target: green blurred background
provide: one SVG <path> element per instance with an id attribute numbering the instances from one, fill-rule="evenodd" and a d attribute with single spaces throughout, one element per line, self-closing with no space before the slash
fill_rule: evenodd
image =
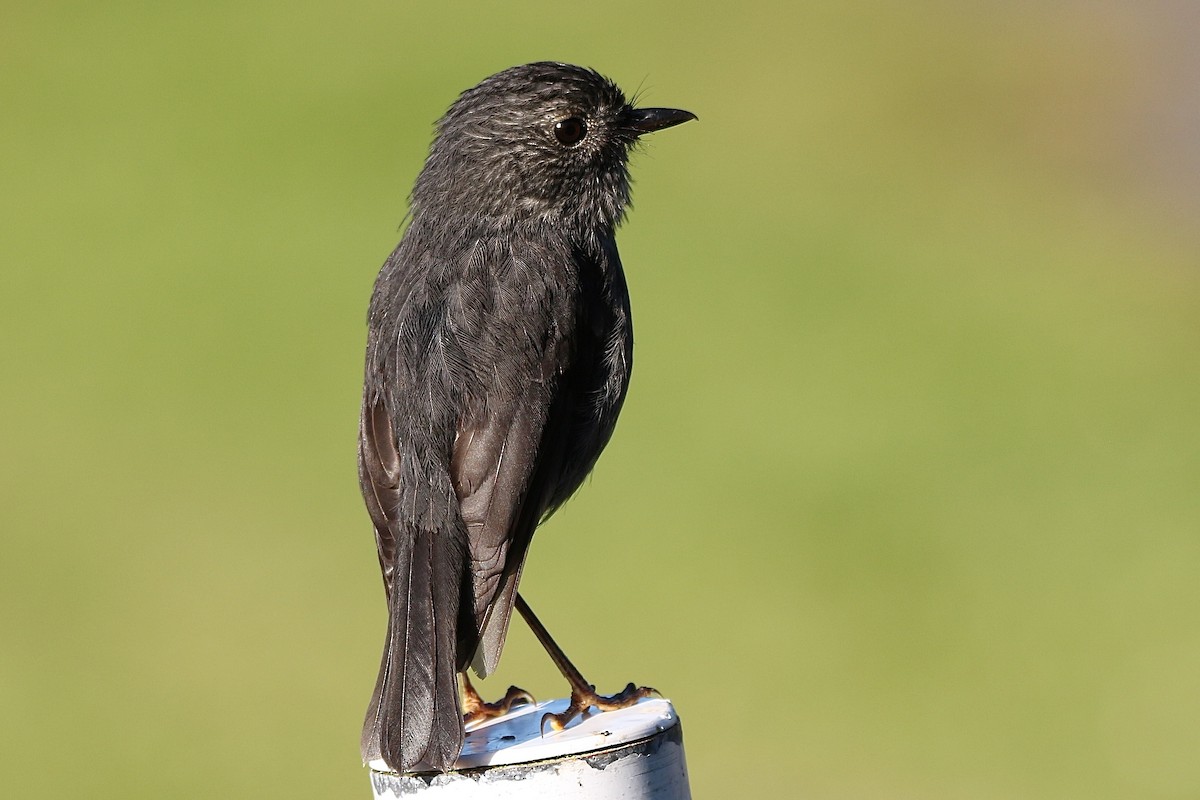
<path id="1" fill-rule="evenodd" d="M 583 5 L 547 1 L 481 8 L 374 2 L 6 4 L 0 29 L 0 375 L 0 532 L 0 795 L 49 796 L 67 782 L 93 797 L 368 797 L 356 744 L 383 637 L 385 604 L 353 463 L 367 300 L 376 270 L 393 245 L 436 118 L 462 89 L 508 65 L 550 57 L 595 66 L 652 104 L 691 108 L 702 121 L 655 136 L 635 161 L 636 207 L 620 238 L 635 304 L 638 340 L 636 379 L 617 434 L 588 487 L 536 537 L 523 590 L 586 674 L 606 690 L 633 679 L 663 688 L 681 710 L 697 797 L 904 798 L 1179 798 L 1200 796 L 1200 63 L 1193 44 L 1200 20 L 1195 3 L 751 3 L 712 7 L 617 0 Z M 516 626 L 491 695 L 518 681 L 542 697 L 564 689 L 526 629 Z"/>

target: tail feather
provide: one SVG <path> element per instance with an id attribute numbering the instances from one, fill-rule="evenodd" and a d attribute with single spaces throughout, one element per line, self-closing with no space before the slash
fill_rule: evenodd
<path id="1" fill-rule="evenodd" d="M 400 772 L 422 769 L 445 771 L 452 768 L 462 749 L 463 731 L 457 679 L 456 627 L 463 567 L 462 539 L 453 532 L 410 529 L 399 534 L 394 562 L 394 583 L 390 597 L 388 637 L 377 685 L 364 724 L 362 750 L 364 761 L 380 757 L 392 769 Z"/>
<path id="2" fill-rule="evenodd" d="M 463 720 L 458 680 L 458 673 L 465 655 L 460 657 L 458 645 L 459 637 L 458 624 L 466 558 L 466 531 L 461 529 L 461 539 L 449 542 L 437 542 L 433 549 L 432 574 L 434 647 L 438 655 L 435 661 L 432 726 L 426 760 L 442 769 L 451 769 L 461 754 L 464 738 Z"/>

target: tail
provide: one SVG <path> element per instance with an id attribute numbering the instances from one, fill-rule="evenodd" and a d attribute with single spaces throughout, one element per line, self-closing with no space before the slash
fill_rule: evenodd
<path id="1" fill-rule="evenodd" d="M 455 531 L 432 531 L 409 528 L 394 531 L 396 540 L 389 605 L 388 634 L 379 675 L 364 724 L 360 750 L 365 763 L 380 758 L 394 771 L 432 770 L 442 772 L 452 769 L 461 752 L 464 736 L 457 679 L 458 661 L 456 635 L 464 560 L 463 536 Z"/>

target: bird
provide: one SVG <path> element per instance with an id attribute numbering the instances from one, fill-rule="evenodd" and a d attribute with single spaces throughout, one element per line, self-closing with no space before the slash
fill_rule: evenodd
<path id="1" fill-rule="evenodd" d="M 629 385 L 633 340 L 629 294 L 614 235 L 630 203 L 629 154 L 643 135 L 698 118 L 688 110 L 634 107 L 615 83 L 590 68 L 555 62 L 537 62 L 505 69 L 463 92 L 438 121 L 430 150 L 411 193 L 407 228 L 379 272 L 370 298 L 358 452 L 359 481 L 374 532 L 388 607 L 388 627 L 380 671 L 364 722 L 360 749 L 365 763 L 381 760 L 394 772 L 451 771 L 464 742 L 464 714 L 496 714 L 531 698 L 514 687 L 500 704 L 482 704 L 466 672 L 486 678 L 498 665 L 514 607 L 527 620 L 573 688 L 570 709 L 542 720 L 557 730 L 594 705 L 602 710 L 632 704 L 652 690 L 632 685 L 610 698 L 598 695 L 557 647 L 517 590 L 534 530 L 578 489 L 611 437 Z"/>

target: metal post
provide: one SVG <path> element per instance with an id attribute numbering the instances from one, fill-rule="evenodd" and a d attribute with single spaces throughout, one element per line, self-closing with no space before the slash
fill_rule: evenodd
<path id="1" fill-rule="evenodd" d="M 460 798 L 485 798 L 508 800 L 529 800 L 533 798 L 586 798 L 590 800 L 691 800 L 679 718 L 669 700 L 647 697 L 628 709 L 592 714 L 562 731 L 541 733 L 538 727 L 545 712 L 561 713 L 568 706 L 566 698 L 516 709 L 501 717 L 468 728 L 464 749 L 453 773 L 401 775 L 387 771 L 382 763 L 372 761 L 370 776 L 375 799 L 386 800 L 418 796 L 432 800 L 456 800 Z"/>

